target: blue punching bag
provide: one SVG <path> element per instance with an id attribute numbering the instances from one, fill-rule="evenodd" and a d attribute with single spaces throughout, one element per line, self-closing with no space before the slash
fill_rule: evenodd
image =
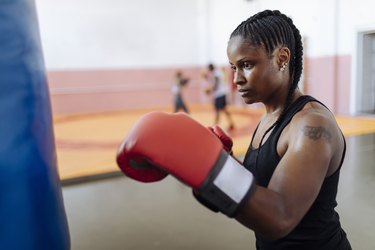
<path id="1" fill-rule="evenodd" d="M 63 202 L 61 186 L 57 170 L 56 157 L 50 101 L 39 34 L 35 4 L 34 0 L 0 0 L 0 7 L 0 250 L 63 250 L 70 249 L 70 239 L 67 220 Z"/>

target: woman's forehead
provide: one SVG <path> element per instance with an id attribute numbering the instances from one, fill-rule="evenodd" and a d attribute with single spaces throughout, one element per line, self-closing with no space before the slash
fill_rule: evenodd
<path id="1" fill-rule="evenodd" d="M 239 36 L 235 36 L 237 37 L 234 37 L 229 40 L 227 50 L 228 54 L 231 53 L 242 53 L 251 54 L 255 56 L 260 55 L 265 53 L 265 49 L 264 46 L 258 45 L 256 45 L 248 40 L 244 39 Z"/>

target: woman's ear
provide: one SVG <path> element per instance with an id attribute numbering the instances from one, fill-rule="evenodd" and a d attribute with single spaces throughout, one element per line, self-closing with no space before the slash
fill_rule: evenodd
<path id="1" fill-rule="evenodd" d="M 284 65 L 285 64 L 289 64 L 290 58 L 290 52 L 289 48 L 285 47 L 282 47 L 278 49 L 277 57 L 277 61 L 280 66 Z"/>
<path id="2" fill-rule="evenodd" d="M 276 58 L 279 69 L 279 70 L 283 72 L 287 67 L 289 63 L 290 59 L 290 50 L 286 47 L 280 47 L 276 52 Z"/>

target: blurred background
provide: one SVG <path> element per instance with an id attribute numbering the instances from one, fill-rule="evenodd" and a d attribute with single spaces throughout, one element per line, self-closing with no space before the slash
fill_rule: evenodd
<path id="1" fill-rule="evenodd" d="M 321 0 L 309 1 L 287 0 L 282 1 L 270 0 L 235 0 L 231 1 L 219 0 L 160 0 L 156 1 L 146 0 L 133 1 L 127 0 L 55 1 L 37 0 L 37 5 L 44 53 L 48 74 L 54 114 L 109 111 L 169 105 L 169 84 L 176 69 L 182 69 L 192 77 L 188 98 L 190 102 L 199 103 L 203 101 L 199 89 L 198 71 L 210 61 L 220 66 L 227 66 L 226 47 L 230 33 L 242 20 L 263 9 L 278 9 L 290 16 L 296 24 L 304 38 L 305 54 L 305 76 L 301 84 L 305 93 L 313 95 L 324 102 L 337 114 L 374 114 L 374 25 L 375 21 L 372 12 L 373 2 L 369 0 Z"/>
<path id="2" fill-rule="evenodd" d="M 254 249 L 253 233 L 232 220 L 206 210 L 195 201 L 189 189 L 171 178 L 159 183 L 144 185 L 127 179 L 119 173 L 114 160 L 118 144 L 138 117 L 151 110 L 173 111 L 173 97 L 171 89 L 176 71 L 182 71 L 189 80 L 184 97 L 193 117 L 206 125 L 212 125 L 213 116 L 210 97 L 205 94 L 206 80 L 202 77 L 209 62 L 213 63 L 223 71 L 230 90 L 230 109 L 238 126 L 232 135 L 235 141 L 235 152 L 238 157 L 243 157 L 252 132 L 262 112 L 262 107 L 255 105 L 245 105 L 231 87 L 231 76 L 226 55 L 226 46 L 231 32 L 243 20 L 264 9 L 277 9 L 291 17 L 302 35 L 304 44 L 304 72 L 299 85 L 303 92 L 315 97 L 324 103 L 334 112 L 348 138 L 348 155 L 339 193 L 339 205 L 343 218 L 343 223 L 354 249 L 375 249 L 374 230 L 374 196 L 370 191 L 374 188 L 375 116 L 375 17 L 373 13 L 375 2 L 368 0 L 318 0 L 310 1 L 288 0 L 134 0 L 36 0 L 39 23 L 53 114 L 59 172 L 63 185 L 63 192 L 72 241 L 72 249 L 165 249 Z M 222 126 L 228 125 L 223 118 Z"/>

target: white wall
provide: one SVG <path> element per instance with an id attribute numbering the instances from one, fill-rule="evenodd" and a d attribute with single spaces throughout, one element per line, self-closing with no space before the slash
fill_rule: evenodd
<path id="1" fill-rule="evenodd" d="M 194 65 L 199 57 L 198 53 L 202 51 L 200 41 L 203 37 L 199 37 L 198 28 L 203 14 L 200 9 L 197 0 L 154 0 L 66 0 L 62 1 L 54 0 L 37 0 L 37 5 L 43 46 L 47 69 L 107 68 L 158 67 L 183 64 Z"/>
<path id="2" fill-rule="evenodd" d="M 217 0 L 208 0 L 210 3 L 210 13 L 209 17 L 211 26 L 211 39 L 210 43 L 213 44 L 211 54 L 216 59 L 222 62 L 226 60 L 221 52 L 225 50 L 227 38 L 232 30 L 242 21 L 246 19 L 260 10 L 267 9 L 277 9 L 292 18 L 295 24 L 303 36 L 307 39 L 308 45 L 305 52 L 311 56 L 323 56 L 335 54 L 335 34 L 334 30 L 335 26 L 335 0 L 319 0 L 311 1 L 289 0 L 280 1 L 276 0 L 254 0 L 250 1 L 238 0 L 233 1 Z"/>
<path id="3" fill-rule="evenodd" d="M 292 18 L 303 36 L 307 39 L 306 54 L 313 57 L 329 56 L 337 54 L 349 54 L 355 52 L 356 40 L 356 31 L 375 27 L 375 19 L 373 12 L 375 1 L 369 0 L 319 0 L 311 1 L 289 0 L 254 0 L 250 1 L 240 0 L 139 0 L 135 1 L 129 0 L 37 0 L 42 39 L 47 66 L 52 69 L 87 68 L 160 67 L 176 65 L 201 65 L 211 61 L 219 63 L 226 63 L 226 45 L 231 31 L 242 21 L 262 9 L 278 9 Z"/>
<path id="4" fill-rule="evenodd" d="M 239 23 L 259 11 L 265 9 L 277 9 L 291 17 L 303 36 L 307 39 L 306 53 L 311 57 L 316 57 L 331 56 L 337 54 L 351 54 L 355 48 L 356 31 L 364 29 L 375 28 L 375 17 L 373 13 L 375 6 L 375 1 L 369 0 L 316 0 L 312 1 L 290 0 L 278 1 L 280 0 L 254 0 L 250 1 L 240 0 L 225 1 L 227 0 L 207 0 L 209 8 L 210 38 L 211 50 L 209 54 L 215 59 L 222 61 L 226 60 L 222 54 L 225 49 L 227 40 L 230 33 Z"/>

